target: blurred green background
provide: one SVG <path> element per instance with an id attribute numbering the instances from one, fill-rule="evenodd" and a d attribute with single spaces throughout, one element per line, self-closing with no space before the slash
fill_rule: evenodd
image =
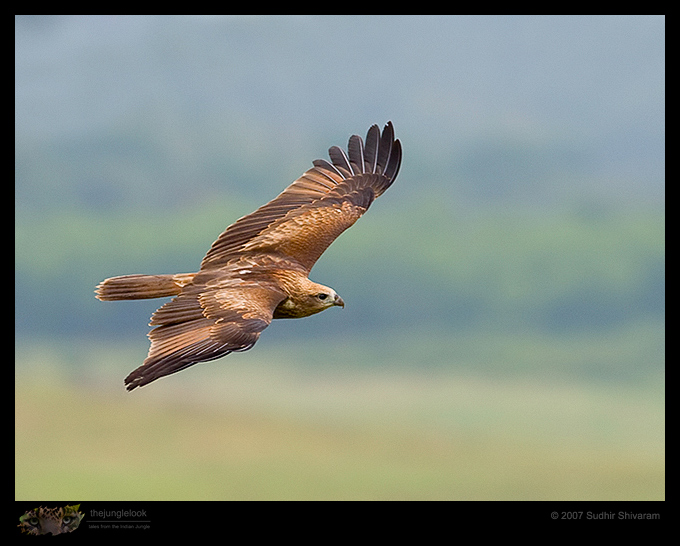
<path id="1" fill-rule="evenodd" d="M 665 193 L 665 18 L 659 17 L 211 17 L 19 16 L 15 20 L 15 498 L 19 500 L 281 499 L 444 500 L 640 500 L 665 498 Z M 405 151 L 398 181 L 351 230 L 340 236 L 315 267 L 310 278 L 335 288 L 347 306 L 302 320 L 273 322 L 253 350 L 198 366 L 128 394 L 121 380 L 146 357 L 149 315 L 165 300 L 106 303 L 94 299 L 94 286 L 105 277 L 130 273 L 194 272 L 211 243 L 228 224 L 272 198 L 333 146 L 391 119 Z"/>

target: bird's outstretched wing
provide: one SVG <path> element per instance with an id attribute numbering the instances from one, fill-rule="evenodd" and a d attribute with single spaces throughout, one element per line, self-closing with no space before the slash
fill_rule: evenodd
<path id="1" fill-rule="evenodd" d="M 194 283 L 186 287 L 180 295 L 161 307 L 153 314 L 150 325 L 156 327 L 149 334 L 151 345 L 148 355 L 143 364 L 124 379 L 128 390 L 145 385 L 161 377 L 172 374 L 199 362 L 210 361 L 235 351 L 244 351 L 252 347 L 258 339 L 260 334 L 271 322 L 274 310 L 286 295 L 268 284 L 229 276 L 229 271 L 224 271 L 224 276 L 212 279 L 210 274 L 199 274 Z"/>
<path id="2" fill-rule="evenodd" d="M 228 227 L 213 244 L 201 264 L 201 270 L 220 268 L 236 257 L 246 254 L 273 254 L 295 261 L 308 273 L 321 255 L 342 232 L 351 226 L 393 182 L 400 168 L 402 154 L 400 140 L 395 140 L 392 123 L 388 122 L 381 135 L 377 124 L 368 129 L 365 144 L 358 135 L 350 136 L 347 153 L 337 146 L 329 148 L 330 162 L 323 160 L 313 161 L 314 167 L 306 172 L 273 200 Z"/>

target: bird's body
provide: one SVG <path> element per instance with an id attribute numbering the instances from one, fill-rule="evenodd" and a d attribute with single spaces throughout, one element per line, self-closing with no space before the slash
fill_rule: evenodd
<path id="1" fill-rule="evenodd" d="M 199 362 L 213 360 L 231 352 L 249 350 L 272 319 L 306 317 L 334 306 L 344 306 L 344 302 L 333 289 L 313 282 L 308 277 L 311 268 L 328 246 L 366 211 L 374 199 L 383 193 L 395 179 L 401 163 L 401 146 L 399 140 L 394 140 L 392 124 L 388 123 L 382 133 L 375 124 L 369 129 L 365 144 L 356 134 L 349 139 L 348 154 L 334 145 L 329 151 L 331 162 L 318 159 L 310 169 L 273 200 L 228 227 L 213 244 L 203 260 L 197 273 L 161 275 L 126 275 L 107 279 L 97 286 L 96 295 L 100 300 L 123 300 L 176 296 L 153 314 L 150 325 L 155 327 L 149 334 L 152 346 L 144 363 L 126 378 L 127 389 L 131 390 Z"/>

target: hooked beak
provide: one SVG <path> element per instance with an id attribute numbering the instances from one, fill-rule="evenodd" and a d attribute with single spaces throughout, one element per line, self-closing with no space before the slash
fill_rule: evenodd
<path id="1" fill-rule="evenodd" d="M 336 294 L 334 301 L 334 305 L 337 306 L 344 308 L 344 304 L 345 305 L 343 300 L 340 296 Z"/>

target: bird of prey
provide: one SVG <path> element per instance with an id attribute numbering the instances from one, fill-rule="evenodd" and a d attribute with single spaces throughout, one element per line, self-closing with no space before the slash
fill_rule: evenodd
<path id="1" fill-rule="evenodd" d="M 202 261 L 199 272 L 161 275 L 129 275 L 107 278 L 96 287 L 96 297 L 101 300 L 128 300 L 176 296 L 153 313 L 149 326 L 156 327 L 148 333 L 151 343 L 147 359 L 125 379 L 126 389 L 132 390 L 201 362 L 213 360 L 233 352 L 251 349 L 272 319 L 306 317 L 334 306 L 344 307 L 344 301 L 333 289 L 311 281 L 308 276 L 314 264 L 333 241 L 365 213 L 373 201 L 389 188 L 399 171 L 402 153 L 400 141 L 395 139 L 392 123 L 388 121 L 381 134 L 377 124 L 369 128 L 364 142 L 358 135 L 350 136 L 347 153 L 335 145 L 329 149 L 330 161 L 315 160 L 312 167 L 274 199 L 231 225 L 216 240 Z"/>

